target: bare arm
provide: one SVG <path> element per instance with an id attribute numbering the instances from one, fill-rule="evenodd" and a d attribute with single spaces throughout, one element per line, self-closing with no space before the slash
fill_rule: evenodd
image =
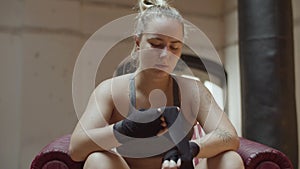
<path id="1" fill-rule="evenodd" d="M 206 135 L 195 142 L 200 146 L 200 152 L 197 156 L 203 158 L 203 157 L 208 158 L 216 155 L 222 152 L 229 150 L 236 150 L 239 146 L 239 140 L 235 129 L 227 117 L 227 116 L 220 108 L 215 101 L 213 97 L 206 87 L 200 82 L 198 83 L 199 88 L 200 102 L 199 108 L 199 112 L 197 116 L 197 119 L 205 131 Z"/>
<path id="2" fill-rule="evenodd" d="M 85 111 L 79 121 L 72 134 L 69 149 L 71 158 L 76 161 L 80 161 L 85 160 L 87 156 L 91 153 L 95 151 L 99 151 L 108 150 L 119 145 L 113 134 L 113 130 L 112 125 L 108 125 L 109 120 L 112 114 L 114 107 L 112 100 L 111 94 L 110 79 L 100 84 L 91 95 L 88 105 Z"/>

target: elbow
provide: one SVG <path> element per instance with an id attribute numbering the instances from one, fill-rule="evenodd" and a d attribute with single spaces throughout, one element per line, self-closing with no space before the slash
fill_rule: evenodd
<path id="1" fill-rule="evenodd" d="M 239 135 L 234 135 L 232 138 L 232 145 L 231 143 L 232 147 L 232 150 L 237 151 L 239 148 L 240 144 L 240 140 L 238 136 Z"/>
<path id="2" fill-rule="evenodd" d="M 76 147 L 78 146 L 73 145 L 75 144 L 71 142 L 73 141 L 71 140 L 68 150 L 69 153 L 68 153 L 72 160 L 76 162 L 84 161 L 85 159 L 85 157 L 84 157 L 82 152 L 77 148 Z"/>
<path id="3" fill-rule="evenodd" d="M 73 161 L 78 162 L 85 160 L 80 156 L 80 152 L 79 154 L 71 145 L 69 148 L 69 155 Z"/>
<path id="4" fill-rule="evenodd" d="M 84 161 L 86 158 L 86 157 L 82 155 L 84 153 L 81 153 L 77 150 L 73 148 L 70 146 L 69 149 L 69 155 L 73 161 L 78 162 Z"/>

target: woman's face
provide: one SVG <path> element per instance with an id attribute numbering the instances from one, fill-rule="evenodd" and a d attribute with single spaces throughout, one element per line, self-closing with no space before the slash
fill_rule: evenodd
<path id="1" fill-rule="evenodd" d="M 155 69 L 169 73 L 171 73 L 176 65 L 177 62 L 181 55 L 183 44 L 183 28 L 181 23 L 174 19 L 161 18 L 157 18 L 148 23 L 146 28 L 143 33 L 141 37 L 136 39 L 136 42 L 139 49 L 138 49 L 137 53 L 139 57 L 140 64 L 140 68 L 145 69 Z"/>

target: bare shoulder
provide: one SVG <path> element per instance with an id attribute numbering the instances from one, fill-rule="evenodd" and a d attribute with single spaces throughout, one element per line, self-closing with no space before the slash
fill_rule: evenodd
<path id="1" fill-rule="evenodd" d="M 117 92 L 121 87 L 122 89 L 128 86 L 128 82 L 130 77 L 130 74 L 125 74 L 127 75 L 123 75 L 111 78 L 108 79 L 103 81 L 96 87 L 95 92 L 97 96 L 102 95 L 100 96 L 107 95 L 105 96 L 110 96 L 114 93 Z"/>
<path id="2" fill-rule="evenodd" d="M 199 88 L 203 88 L 204 86 L 203 84 L 198 78 L 189 76 L 183 76 L 173 75 L 173 76 L 176 80 L 180 88 L 180 89 L 184 91 L 185 90 L 194 92 L 198 92 Z"/>
<path id="3" fill-rule="evenodd" d="M 108 115 L 111 117 L 115 117 L 113 116 L 116 112 L 127 112 L 128 108 L 129 98 L 128 100 L 129 88 L 129 80 L 131 76 L 131 74 L 127 74 L 108 79 L 100 83 L 97 87 L 95 91 L 96 99 L 99 104 L 97 105 L 101 106 L 100 105 L 105 108 L 106 106 L 106 110 L 103 110 L 103 112 L 111 112 L 113 113 Z"/>
<path id="4" fill-rule="evenodd" d="M 204 85 L 201 80 L 198 79 L 193 77 L 185 76 L 175 76 L 175 80 L 176 79 L 181 91 L 182 97 L 183 100 L 187 102 L 186 105 L 190 105 L 192 108 L 192 110 L 198 113 L 201 112 L 207 112 L 211 106 L 214 101 L 213 97 L 210 92 Z"/>

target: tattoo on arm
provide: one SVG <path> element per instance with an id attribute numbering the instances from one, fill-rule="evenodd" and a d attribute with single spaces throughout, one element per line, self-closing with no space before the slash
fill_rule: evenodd
<path id="1" fill-rule="evenodd" d="M 221 129 L 216 129 L 216 131 L 215 131 L 217 136 L 221 139 L 222 139 L 222 141 L 226 143 L 230 142 L 230 141 L 232 138 L 232 134 L 229 132 L 225 130 Z"/>

